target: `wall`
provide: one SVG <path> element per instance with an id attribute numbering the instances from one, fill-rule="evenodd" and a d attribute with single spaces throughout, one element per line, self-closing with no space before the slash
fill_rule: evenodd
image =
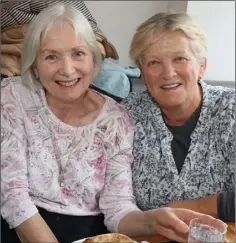
<path id="1" fill-rule="evenodd" d="M 108 39 L 116 48 L 120 58 L 118 63 L 125 66 L 129 66 L 131 63 L 128 55 L 131 40 L 134 33 L 139 24 L 146 20 L 150 17 L 158 12 L 166 11 L 167 7 L 168 1 L 85 1 L 85 3 L 89 9 L 91 13 L 96 20 L 99 26 Z"/>
<path id="2" fill-rule="evenodd" d="M 205 80 L 226 81 L 235 81 L 235 1 L 188 1 L 187 12 L 201 24 L 207 35 L 208 61 L 207 69 L 205 75 Z"/>
<path id="3" fill-rule="evenodd" d="M 186 12 L 187 10 L 188 1 L 168 1 L 167 8 L 168 11 L 171 10 L 175 12 Z"/>

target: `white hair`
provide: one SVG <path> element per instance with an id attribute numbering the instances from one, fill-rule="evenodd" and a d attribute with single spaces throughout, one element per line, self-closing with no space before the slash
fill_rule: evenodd
<path id="1" fill-rule="evenodd" d="M 85 16 L 78 10 L 74 7 L 67 4 L 60 3 L 56 3 L 46 8 L 35 17 L 29 25 L 27 32 L 24 39 L 23 46 L 21 61 L 21 74 L 23 82 L 28 88 L 34 89 L 40 84 L 36 77 L 33 68 L 34 70 L 35 61 L 39 52 L 40 48 L 40 43 L 47 34 L 55 22 L 65 20 L 69 22 L 73 27 L 75 31 L 76 37 L 78 37 L 85 41 L 93 56 L 94 64 L 95 65 L 94 78 L 97 76 L 101 69 L 102 63 L 102 54 L 98 44 L 93 30 Z"/>

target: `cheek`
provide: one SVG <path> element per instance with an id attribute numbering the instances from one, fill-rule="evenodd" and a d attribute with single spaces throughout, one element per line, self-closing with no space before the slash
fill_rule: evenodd
<path id="1" fill-rule="evenodd" d="M 84 63 L 83 68 L 81 67 L 81 71 L 83 70 L 85 74 L 93 76 L 95 69 L 95 65 L 93 61 L 94 60 L 88 60 Z"/>
<path id="2" fill-rule="evenodd" d="M 45 79 L 49 79 L 54 76 L 57 71 L 56 72 L 55 68 L 50 67 L 46 67 L 42 69 L 41 68 L 39 75 L 40 77 Z"/>
<path id="3" fill-rule="evenodd" d="M 142 75 L 143 79 L 145 82 L 147 86 L 151 86 L 156 84 L 158 81 L 159 74 L 156 71 L 155 73 L 151 71 L 148 69 L 144 68 L 143 70 L 142 68 Z"/>

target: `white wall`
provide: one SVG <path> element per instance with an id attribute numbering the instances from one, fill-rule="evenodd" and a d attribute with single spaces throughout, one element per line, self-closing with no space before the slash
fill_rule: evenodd
<path id="1" fill-rule="evenodd" d="M 171 10 L 178 13 L 179 12 L 186 12 L 187 10 L 188 1 L 168 1 L 167 10 L 169 11 Z"/>
<path id="2" fill-rule="evenodd" d="M 235 81 L 235 1 L 188 1 L 187 12 L 189 14 L 199 22 L 205 31 L 207 35 L 208 60 L 208 64 L 206 72 L 204 77 L 206 80 L 227 81 Z"/>
<path id="3" fill-rule="evenodd" d="M 114 45 L 120 57 L 118 63 L 124 66 L 129 66 L 131 63 L 128 55 L 131 40 L 134 33 L 139 24 L 140 24 L 156 13 L 166 11 L 167 7 L 168 1 L 85 1 L 85 3 L 89 9 L 91 13 L 96 20 L 100 28 L 106 36 L 109 41 Z"/>

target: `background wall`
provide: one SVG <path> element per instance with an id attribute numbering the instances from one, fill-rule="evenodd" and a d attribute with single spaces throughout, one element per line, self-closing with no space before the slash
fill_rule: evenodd
<path id="1" fill-rule="evenodd" d="M 139 24 L 146 20 L 150 17 L 158 12 L 165 12 L 167 8 L 168 1 L 85 1 L 85 3 L 89 9 L 91 13 L 96 20 L 99 26 L 108 39 L 116 48 L 120 58 L 118 62 L 122 65 L 127 66 L 131 64 L 128 54 L 131 40 L 134 33 Z"/>
<path id="2" fill-rule="evenodd" d="M 109 40 L 116 48 L 120 57 L 119 64 L 126 66 L 132 65 L 131 64 L 128 54 L 131 39 L 138 25 L 156 13 L 169 10 L 173 10 L 176 12 L 187 12 L 199 22 L 207 34 L 208 60 L 207 70 L 205 74 L 205 80 L 222 81 L 235 81 L 235 1 L 149 1 L 85 1 L 86 4 L 102 30 Z"/>
<path id="3" fill-rule="evenodd" d="M 207 69 L 205 75 L 205 80 L 228 81 L 235 81 L 235 1 L 188 1 L 187 12 L 199 22 L 205 31 L 207 35 L 208 61 Z"/>

